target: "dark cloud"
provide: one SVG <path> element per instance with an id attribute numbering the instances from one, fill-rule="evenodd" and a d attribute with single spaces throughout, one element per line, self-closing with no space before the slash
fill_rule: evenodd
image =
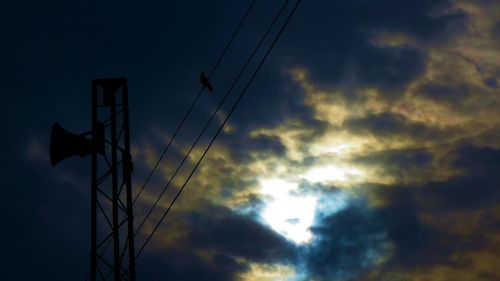
<path id="1" fill-rule="evenodd" d="M 242 123 L 243 127 L 236 126 L 234 131 L 221 133 L 217 140 L 218 143 L 230 148 L 231 155 L 236 162 L 241 163 L 249 162 L 261 157 L 266 158 L 274 156 L 279 157 L 286 157 L 287 149 L 283 142 L 283 136 L 280 135 L 279 129 L 276 129 L 276 135 L 257 134 L 254 138 L 248 135 L 257 123 L 252 120 L 243 121 L 238 120 L 238 125 Z M 278 115 L 282 118 L 286 117 L 298 122 L 293 122 L 288 123 L 289 119 L 283 119 L 283 124 L 275 124 L 278 128 L 283 125 L 288 130 L 296 130 L 297 134 L 293 137 L 299 142 L 298 150 L 307 151 L 310 143 L 327 133 L 331 127 L 328 123 L 317 119 L 313 118 L 309 111 L 298 119 L 296 119 L 301 112 L 291 113 L 287 115 Z M 272 126 L 264 125 L 264 127 L 262 122 L 260 128 L 268 129 L 273 134 Z"/>
<path id="2" fill-rule="evenodd" d="M 498 165 L 500 158 L 500 151 L 487 147 L 478 147 L 468 144 L 462 144 L 450 152 L 448 156 L 454 158 L 452 165 L 466 172 L 465 174 L 443 182 L 431 182 L 422 186 L 403 186 L 402 188 L 386 186 L 371 187 L 372 192 L 384 202 L 383 206 L 370 211 L 374 214 L 375 219 L 387 233 L 387 240 L 393 242 L 395 247 L 394 256 L 383 266 L 383 270 L 391 271 L 397 268 L 406 268 L 410 269 L 438 264 L 445 264 L 451 267 L 464 268 L 470 261 L 463 260 L 450 260 L 451 255 L 472 250 L 479 250 L 487 246 L 486 234 L 497 231 L 499 223 L 498 218 L 487 210 L 500 200 L 499 182 L 496 176 L 500 170 Z M 469 211 L 471 210 L 486 210 L 478 221 L 481 231 L 465 237 L 461 234 L 445 229 L 438 229 L 423 222 L 420 215 L 425 212 L 435 217 L 455 211 Z M 461 223 L 449 221 L 450 224 Z"/>
<path id="3" fill-rule="evenodd" d="M 467 210 L 477 210 L 494 206 L 500 199 L 500 182 L 498 175 L 500 168 L 500 151 L 489 147 L 477 147 L 469 144 L 465 144 L 458 147 L 450 156 L 455 158 L 453 161 L 453 167 L 462 171 L 463 175 L 451 179 L 443 182 L 431 182 L 423 188 L 419 189 L 420 196 L 422 196 L 422 201 L 427 203 L 434 212 L 456 210 L 462 209 Z"/>
<path id="4" fill-rule="evenodd" d="M 423 221 L 420 216 L 421 206 L 414 191 L 410 189 L 398 189 L 393 187 L 373 186 L 379 198 L 385 200 L 383 206 L 374 207 L 362 202 L 355 203 L 351 201 L 347 208 L 325 218 L 312 230 L 316 237 L 315 244 L 306 252 L 307 267 L 311 276 L 321 280 L 364 280 L 362 276 L 369 276 L 373 269 L 380 277 L 389 272 L 413 270 L 439 264 L 454 268 L 462 268 L 469 265 L 470 261 L 459 259 L 449 259 L 452 255 L 476 249 L 481 249 L 487 245 L 481 233 L 466 238 L 458 234 L 434 227 Z M 490 221 L 488 229 L 493 230 L 497 227 L 498 219 L 494 225 Z M 383 263 L 377 264 L 382 258 L 386 258 Z"/>
<path id="5" fill-rule="evenodd" d="M 394 113 L 386 113 L 373 114 L 360 118 L 353 118 L 345 120 L 342 126 L 352 133 L 362 135 L 372 135 L 381 138 L 402 137 L 411 138 L 417 141 L 434 140 L 450 132 L 445 130 L 431 127 L 424 123 L 410 121 L 402 115 Z"/>
<path id="6" fill-rule="evenodd" d="M 495 89 L 497 89 L 499 86 L 497 82 L 495 77 L 491 77 L 491 78 L 485 80 L 484 83 L 489 87 Z"/>
<path id="7" fill-rule="evenodd" d="M 305 67 L 311 72 L 311 78 L 315 84 L 330 87 L 345 88 L 345 95 L 347 99 L 355 98 L 355 92 L 351 88 L 362 86 L 373 86 L 381 88 L 383 96 L 394 97 L 401 93 L 411 79 L 419 76 L 425 68 L 425 53 L 405 46 L 398 48 L 380 48 L 372 45 L 370 41 L 373 31 L 401 32 L 425 41 L 436 42 L 440 40 L 446 40 L 447 22 L 464 18 L 463 14 L 435 16 L 431 16 L 432 12 L 447 5 L 449 1 L 414 1 L 405 4 L 392 0 L 374 2 L 366 1 L 341 1 L 318 3 L 312 5 L 304 4 L 304 10 L 293 26 L 295 32 L 292 39 L 303 44 L 290 44 L 287 50 L 294 59 L 291 64 L 297 64 Z M 307 16 L 314 14 L 314 18 Z"/>
<path id="8" fill-rule="evenodd" d="M 387 241 L 385 237 L 385 231 L 383 226 L 376 218 L 371 210 L 365 206 L 351 202 L 349 207 L 335 214 L 326 217 L 315 226 L 311 228 L 312 233 L 317 237 L 313 244 L 307 251 L 307 256 L 306 263 L 310 276 L 319 280 L 348 280 L 373 266 L 379 257 L 385 253 L 384 245 Z"/>
<path id="9" fill-rule="evenodd" d="M 500 169 L 500 150 L 490 147 L 481 147 L 466 143 L 464 143 L 454 150 L 455 158 L 453 162 L 453 166 L 457 168 L 464 169 L 469 173 L 475 176 L 494 176 Z"/>
<path id="10" fill-rule="evenodd" d="M 260 151 L 278 156 L 278 157 L 283 156 L 286 152 L 286 148 L 278 137 L 272 136 L 259 136 L 253 139 L 250 139 L 249 144 L 249 149 L 244 150 L 251 151 Z"/>
<path id="11" fill-rule="evenodd" d="M 297 86 L 293 87 L 288 73 L 284 72 L 282 66 L 276 62 L 273 64 L 270 60 L 268 67 L 263 69 L 259 74 L 244 100 L 232 119 L 233 121 L 238 123 L 240 130 L 248 131 L 257 127 L 267 126 L 274 127 L 284 123 L 291 118 L 298 120 L 311 127 L 318 126 L 320 122 L 314 119 L 313 110 L 303 103 L 305 93 Z M 240 93 L 236 90 L 235 95 Z"/>
<path id="12" fill-rule="evenodd" d="M 500 20 L 496 22 L 496 23 L 493 27 L 491 31 L 492 39 L 493 37 L 498 46 L 500 46 Z"/>
<path id="13" fill-rule="evenodd" d="M 194 213 L 189 215 L 188 219 L 191 226 L 188 238 L 191 244 L 197 249 L 214 250 L 214 251 L 235 257 L 244 258 L 250 261 L 269 263 L 294 259 L 294 246 L 282 236 L 248 216 L 237 214 L 227 208 L 221 207 L 212 207 L 201 213 Z"/>
<path id="14" fill-rule="evenodd" d="M 433 228 L 422 222 L 419 216 L 420 207 L 415 198 L 415 195 L 411 189 L 398 189 L 390 188 L 387 190 L 381 190 L 380 196 L 386 200 L 386 205 L 378 210 L 378 221 L 383 223 L 388 235 L 388 239 L 394 243 L 395 251 L 387 267 L 400 267 L 411 268 L 433 264 L 447 262 L 450 253 L 450 249 L 446 243 L 452 239 L 448 234 Z"/>
<path id="15" fill-rule="evenodd" d="M 429 83 L 424 85 L 417 90 L 417 94 L 430 99 L 440 102 L 445 102 L 456 106 L 462 104 L 463 100 L 473 94 L 475 90 L 479 90 L 475 89 L 471 86 L 466 84 L 455 84 L 451 83 L 443 84 L 433 83 Z"/>
<path id="16" fill-rule="evenodd" d="M 197 255 L 188 251 L 179 249 L 165 249 L 161 252 L 149 253 L 137 261 L 138 269 L 138 275 L 144 280 L 173 280 L 177 281 L 212 280 L 220 280 L 224 281 L 235 280 L 237 274 L 245 269 L 245 266 L 237 263 L 234 259 L 217 255 L 211 260 L 202 259 Z"/>
<path id="17" fill-rule="evenodd" d="M 382 95 L 392 94 L 397 95 L 401 95 L 405 89 L 406 85 L 415 78 L 422 74 L 425 68 L 425 56 L 419 51 L 415 49 L 402 47 L 396 48 L 371 49 L 363 52 L 357 57 L 361 60 L 359 66 L 360 71 L 359 76 L 362 83 L 368 86 L 374 86 L 383 90 Z"/>
<path id="18" fill-rule="evenodd" d="M 287 150 L 279 137 L 275 136 L 270 136 L 260 135 L 256 137 L 249 137 L 245 134 L 237 133 L 236 135 L 232 134 L 226 135 L 223 139 L 219 140 L 227 147 L 230 147 L 233 160 L 239 163 L 254 161 L 254 157 L 282 157 L 286 154 Z"/>
<path id="19" fill-rule="evenodd" d="M 433 162 L 433 155 L 425 149 L 399 149 L 397 150 L 386 150 L 371 154 L 358 157 L 354 161 L 361 164 L 376 167 L 381 167 L 381 174 L 384 175 L 394 176 L 400 178 L 411 175 L 419 169 L 427 168 Z"/>
<path id="20" fill-rule="evenodd" d="M 248 142 L 247 136 L 250 131 L 259 128 L 274 128 L 283 125 L 289 125 L 290 119 L 296 124 L 289 129 L 294 129 L 294 126 L 298 129 L 307 128 L 311 130 L 301 136 L 304 141 L 310 141 L 324 134 L 329 127 L 328 123 L 315 118 L 315 114 L 313 108 L 304 104 L 305 92 L 300 85 L 293 81 L 290 74 L 284 70 L 283 66 L 279 60 L 275 59 L 268 62 L 268 67 L 264 67 L 255 80 L 244 99 L 231 118 L 230 124 L 237 124 L 236 131 L 220 137 L 226 139 L 242 138 L 239 142 Z M 229 110 L 229 105 L 224 107 L 226 112 Z M 239 92 L 235 91 L 235 97 Z"/>
<path id="21" fill-rule="evenodd" d="M 315 244 L 307 251 L 307 265 L 311 275 L 320 280 L 355 280 L 376 267 L 388 271 L 404 268 L 408 269 L 438 263 L 447 263 L 451 248 L 449 243 L 458 243 L 457 239 L 443 232 L 437 230 L 423 223 L 418 216 L 419 208 L 411 190 L 377 187 L 377 195 L 385 201 L 384 206 L 378 207 L 372 207 L 366 202 L 358 201 L 351 201 L 346 208 L 337 213 L 326 217 L 311 229 L 316 236 Z M 383 265 L 377 265 L 380 259 L 390 257 Z"/>
<path id="22" fill-rule="evenodd" d="M 249 270 L 249 263 L 255 262 L 260 263 L 271 263 L 278 262 L 293 263 L 296 259 L 295 246 L 274 231 L 256 221 L 252 217 L 236 213 L 225 207 L 212 205 L 204 208 L 200 211 L 188 212 L 180 215 L 177 219 L 181 219 L 183 224 L 187 224 L 187 235 L 183 235 L 181 239 L 169 247 L 160 247 L 142 255 L 138 266 L 140 270 L 139 274 L 146 280 L 166 279 L 171 280 L 236 280 L 238 275 Z M 199 252 L 208 253 L 208 256 L 199 256 Z M 163 234 L 159 232 L 157 235 L 168 235 L 168 233 Z"/>
<path id="23" fill-rule="evenodd" d="M 495 232 L 498 228 L 498 218 L 487 210 L 492 207 L 500 200 L 500 194 L 498 177 L 500 153 L 498 150 L 486 147 L 478 147 L 468 144 L 464 144 L 450 152 L 450 157 L 454 157 L 453 166 L 465 170 L 467 174 L 442 182 L 431 182 L 422 186 L 386 187 L 375 187 L 371 188 L 378 198 L 385 202 L 383 207 L 376 209 L 377 221 L 382 224 L 388 235 L 387 239 L 393 242 L 396 248 L 395 256 L 384 266 L 384 270 L 390 271 L 398 267 L 411 268 L 436 264 L 446 264 L 452 267 L 462 268 L 471 261 L 450 260 L 453 254 L 474 250 L 479 250 L 487 246 L 488 240 L 484 237 L 488 233 Z M 464 236 L 449 229 L 438 229 L 423 222 L 420 215 L 425 212 L 437 218 L 445 214 L 456 211 L 473 211 L 476 210 L 485 210 L 479 221 L 479 227 L 483 231 L 476 232 L 469 236 Z M 450 226 L 461 222 L 449 221 Z"/>
<path id="24" fill-rule="evenodd" d="M 485 213 L 481 215 L 479 223 L 484 229 L 486 229 L 492 233 L 498 233 L 500 230 L 500 217 L 496 214 L 493 212 L 485 212 Z"/>
<path id="25" fill-rule="evenodd" d="M 485 144 L 490 144 L 495 143 L 499 138 L 500 140 L 500 128 L 492 128 L 488 130 L 486 130 L 474 138 L 472 138 L 468 139 L 472 142 Z"/>

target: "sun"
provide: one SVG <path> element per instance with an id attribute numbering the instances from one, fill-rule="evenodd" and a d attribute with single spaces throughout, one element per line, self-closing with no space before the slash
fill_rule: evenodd
<path id="1" fill-rule="evenodd" d="M 298 189 L 298 184 L 279 179 L 260 180 L 261 192 L 266 198 L 266 206 L 261 214 L 265 222 L 276 231 L 288 239 L 298 244 L 308 243 L 312 238 L 312 234 L 309 229 L 313 225 L 314 221 L 317 198 L 313 196 L 300 196 L 292 193 Z"/>
<path id="2" fill-rule="evenodd" d="M 299 192 L 299 185 L 298 180 L 305 180 L 312 184 L 336 183 L 344 185 L 355 182 L 355 179 L 363 175 L 362 171 L 354 167 L 347 167 L 331 165 L 313 167 L 304 173 L 296 176 L 296 180 L 287 180 L 279 178 L 259 179 L 260 188 L 259 192 L 264 199 L 265 205 L 260 215 L 264 223 L 268 225 L 274 230 L 293 242 L 297 244 L 306 244 L 312 241 L 313 237 L 310 228 L 314 225 L 317 214 L 330 214 L 336 212 L 345 207 L 345 197 L 339 196 L 338 192 L 333 195 L 327 192 L 324 194 Z"/>

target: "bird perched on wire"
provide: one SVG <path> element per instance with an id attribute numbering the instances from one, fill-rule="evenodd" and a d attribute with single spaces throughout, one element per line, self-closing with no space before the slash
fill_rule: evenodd
<path id="1" fill-rule="evenodd" d="M 200 77 L 200 81 L 204 87 L 208 88 L 208 89 L 211 93 L 213 90 L 213 88 L 204 72 L 202 72 Z"/>

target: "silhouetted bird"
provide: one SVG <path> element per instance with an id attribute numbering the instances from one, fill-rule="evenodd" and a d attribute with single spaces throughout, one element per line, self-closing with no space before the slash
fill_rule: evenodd
<path id="1" fill-rule="evenodd" d="M 213 88 L 210 83 L 207 77 L 206 77 L 204 72 L 202 72 L 200 77 L 200 81 L 205 88 L 206 86 L 211 93 L 213 90 Z"/>

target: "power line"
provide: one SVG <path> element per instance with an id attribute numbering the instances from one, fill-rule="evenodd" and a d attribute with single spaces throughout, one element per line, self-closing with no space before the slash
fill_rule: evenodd
<path id="1" fill-rule="evenodd" d="M 202 87 L 199 91 L 195 98 L 181 120 L 173 134 L 170 140 L 162 152 L 159 158 L 145 179 L 133 201 L 134 205 L 145 188 L 164 156 L 165 156 L 173 141 L 190 114 L 201 95 L 205 87 Z M 214 66 L 209 73 L 208 78 L 210 78 L 216 71 L 226 54 L 240 30 L 247 18 L 255 4 L 257 0 L 253 0 L 246 10 L 246 11 L 230 38 L 224 47 L 217 61 Z M 108 247 L 111 240 L 108 240 L 102 251 L 101 255 L 103 255 Z M 87 275 L 86 281 L 90 279 L 90 271 Z M 106 275 L 109 277 L 109 274 Z"/>
<path id="2" fill-rule="evenodd" d="M 204 88 L 201 88 L 198 93 L 197 95 L 184 115 L 182 120 L 178 125 L 177 127 L 165 148 L 163 150 L 159 158 L 152 169 L 147 176 L 139 191 L 135 197 L 133 201 L 134 205 L 145 188 L 154 173 L 159 165 L 161 161 L 167 152 L 178 133 L 185 122 L 187 118 L 190 114 L 195 105 L 202 93 Z"/>
<path id="3" fill-rule="evenodd" d="M 172 201 L 167 209 L 162 216 L 160 220 L 155 226 L 151 233 L 148 236 L 146 240 L 137 253 L 136 258 L 141 254 L 145 247 L 152 237 L 169 212 L 171 208 L 176 201 L 191 178 L 197 169 L 203 159 L 211 147 L 215 140 L 222 130 L 222 129 L 238 105 L 259 71 L 262 67 L 276 43 L 285 29 L 291 18 L 293 16 L 302 0 L 298 0 L 277 35 L 253 74 L 233 106 L 209 144 L 195 166 L 182 186 Z"/>
<path id="4" fill-rule="evenodd" d="M 236 29 L 231 38 L 226 45 L 221 54 L 213 69 L 209 73 L 208 77 L 209 79 L 218 67 L 226 53 L 236 36 L 250 12 L 257 0 L 253 0 L 249 7 L 248 7 L 246 12 L 243 17 Z"/>
<path id="5" fill-rule="evenodd" d="M 243 67 L 222 99 L 208 121 L 205 124 L 203 128 L 190 148 L 179 165 L 177 167 L 173 174 L 155 201 L 151 208 L 150 208 L 138 227 L 136 228 L 135 235 L 137 235 L 151 214 L 158 204 L 160 200 L 187 159 L 210 124 L 225 101 L 229 96 L 235 86 L 249 65 L 274 26 L 288 4 L 289 0 L 286 0 L 285 2 L 269 26 L 259 42 L 247 60 Z"/>
<path id="6" fill-rule="evenodd" d="M 165 156 L 173 141 L 179 132 L 181 128 L 190 114 L 201 95 L 205 87 L 202 87 L 199 91 L 195 98 L 181 120 L 173 134 L 168 143 L 163 150 L 159 158 L 145 179 L 133 201 L 133 205 L 136 202 L 146 186 L 159 165 L 164 156 Z M 232 43 L 239 32 L 250 12 L 255 4 L 256 0 L 253 0 L 249 7 L 247 9 L 244 15 L 240 21 L 237 27 L 233 33 L 230 39 L 226 44 L 218 59 L 216 63 L 210 72 L 207 78 L 209 78 L 214 74 Z"/>

